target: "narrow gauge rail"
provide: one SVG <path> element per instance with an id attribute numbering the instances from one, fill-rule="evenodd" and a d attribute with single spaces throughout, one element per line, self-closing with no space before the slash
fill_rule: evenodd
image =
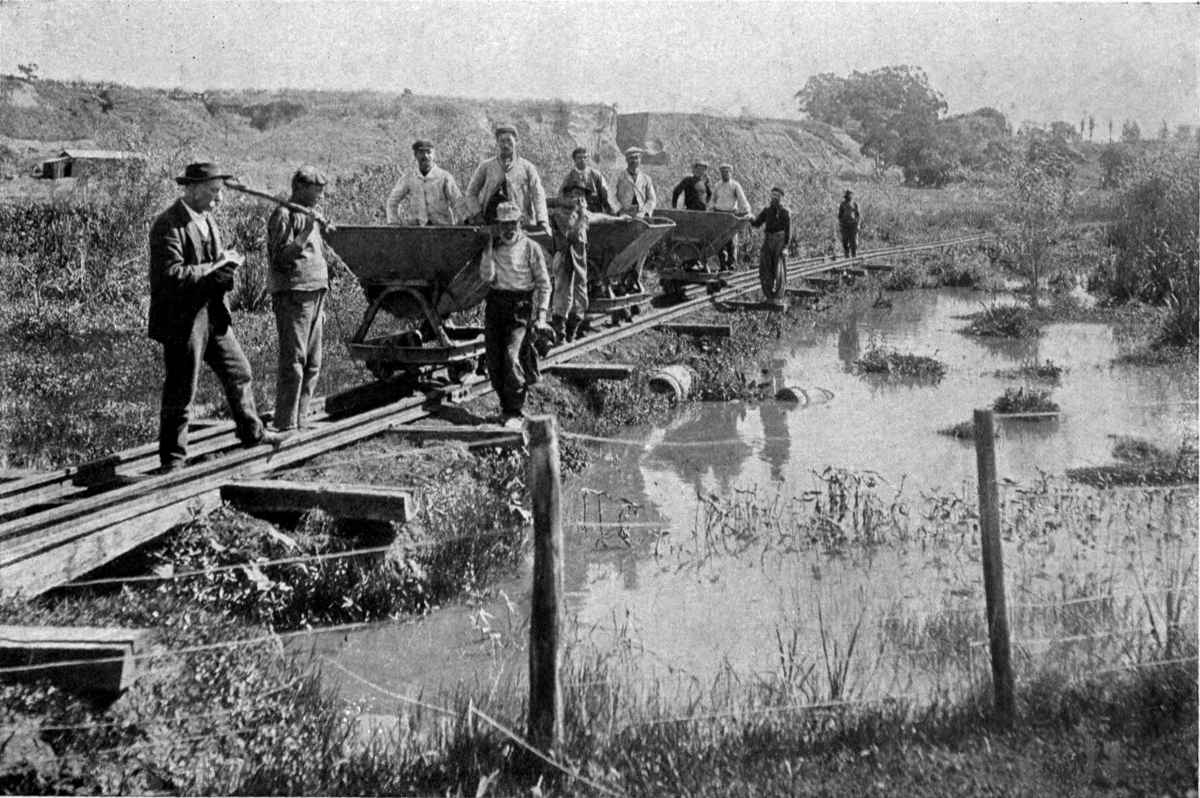
<path id="1" fill-rule="evenodd" d="M 344 418 L 315 417 L 312 428 L 287 440 L 279 450 L 240 448 L 228 423 L 202 429 L 193 436 L 194 453 L 212 455 L 211 459 L 168 474 L 150 475 L 157 462 L 156 447 L 147 444 L 104 459 L 124 480 L 109 481 L 103 490 L 75 485 L 92 465 L 70 467 L 0 484 L 0 576 L 0 593 L 33 597 L 83 575 L 122 554 L 158 536 L 172 526 L 220 505 L 221 485 L 269 473 L 432 415 L 438 407 L 428 395 L 418 394 Z M 726 287 L 712 294 L 688 289 L 680 302 L 636 316 L 633 321 L 554 348 L 543 361 L 548 365 L 558 364 L 695 311 L 715 300 L 735 297 L 758 287 L 757 269 L 730 274 Z M 982 234 L 867 252 L 854 259 L 829 262 L 819 257 L 790 263 L 789 280 L 800 279 L 872 259 L 980 242 L 990 236 Z M 471 375 L 463 380 L 462 402 L 491 393 L 487 379 Z"/>

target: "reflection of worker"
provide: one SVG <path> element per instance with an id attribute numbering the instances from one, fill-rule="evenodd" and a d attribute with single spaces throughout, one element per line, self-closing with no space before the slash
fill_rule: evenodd
<path id="1" fill-rule="evenodd" d="M 515 128 L 506 125 L 495 128 L 498 155 L 479 164 L 466 190 L 466 202 L 469 211 L 476 220 L 489 224 L 497 221 L 496 208 L 503 202 L 512 203 L 523 216 L 527 224 L 543 228 L 547 235 L 551 234 L 548 217 L 545 191 L 536 167 L 528 161 L 516 155 L 517 134 Z"/>
<path id="2" fill-rule="evenodd" d="M 615 190 L 618 212 L 626 216 L 649 219 L 657 206 L 657 198 L 651 177 L 640 169 L 643 150 L 637 147 L 630 147 L 625 152 L 627 167 L 619 175 L 615 184 Z M 646 256 L 641 256 L 630 273 L 631 278 L 627 288 L 630 293 L 642 293 L 641 277 L 644 267 Z"/>
<path id="3" fill-rule="evenodd" d="M 693 174 L 683 178 L 675 187 L 672 193 L 671 202 L 672 207 L 677 207 L 680 195 L 684 196 L 684 209 L 702 211 L 706 210 L 712 196 L 712 186 L 707 176 L 708 164 L 703 161 L 698 161 L 693 164 Z"/>
<path id="4" fill-rule="evenodd" d="M 750 214 L 750 206 L 743 189 L 739 182 L 732 178 L 732 166 L 726 162 L 719 166 L 721 179 L 713 188 L 712 200 L 709 205 L 710 210 L 735 213 L 738 217 Z M 718 254 L 721 271 L 735 269 L 738 261 L 737 235 L 733 235 Z"/>
<path id="5" fill-rule="evenodd" d="M 555 253 L 553 257 L 554 284 L 551 304 L 552 314 L 552 325 L 556 334 L 568 341 L 574 340 L 588 308 L 588 231 L 590 214 L 587 208 L 587 184 L 572 171 L 562 186 L 563 198 L 555 203 L 551 215 L 555 238 Z"/>
<path id="6" fill-rule="evenodd" d="M 607 183 L 602 174 L 588 163 L 588 150 L 583 147 L 576 147 L 571 154 L 573 166 L 564 179 L 559 196 L 566 198 L 572 185 L 584 185 L 587 201 L 587 211 L 594 213 L 608 213 L 614 210 Z"/>
<path id="7" fill-rule="evenodd" d="M 844 370 L 849 371 L 861 355 L 861 349 L 860 336 L 857 327 L 857 315 L 851 315 L 843 324 L 838 333 L 838 356 L 844 365 Z"/>
<path id="8" fill-rule="evenodd" d="M 501 401 L 501 422 L 508 426 L 520 426 L 528 385 L 537 381 L 537 355 L 533 345 L 534 328 L 549 332 L 546 317 L 551 287 L 542 247 L 522 233 L 520 228 L 521 212 L 514 203 L 504 202 L 495 207 L 499 235 L 490 235 L 480 263 L 480 277 L 489 287 L 485 310 L 485 346 L 487 367 L 492 386 Z"/>
<path id="9" fill-rule="evenodd" d="M 842 201 L 839 205 L 837 213 L 841 240 L 844 253 L 846 257 L 855 257 L 857 253 L 858 237 L 861 216 L 857 202 L 853 198 L 852 190 L 846 190 Z"/>
<path id="10" fill-rule="evenodd" d="M 314 217 L 279 205 L 269 217 L 267 228 L 267 246 L 270 266 L 268 278 L 279 341 L 274 417 L 274 427 L 282 432 L 305 425 L 322 364 L 323 312 L 329 283 L 323 238 Z M 290 203 L 314 209 L 324 191 L 325 179 L 314 167 L 303 166 L 293 175 Z"/>
<path id="11" fill-rule="evenodd" d="M 789 458 L 790 432 L 787 421 L 786 406 L 780 401 L 765 401 L 760 405 L 759 410 L 764 436 L 763 458 L 769 463 L 771 479 L 778 481 L 783 479 L 783 470 Z"/>
<path id="12" fill-rule="evenodd" d="M 771 201 L 750 224 L 754 227 L 764 226 L 764 239 L 760 255 L 759 271 L 760 283 L 764 297 L 769 300 L 778 300 L 783 294 L 786 278 L 786 248 L 790 238 L 790 212 L 782 205 L 783 189 L 774 186 L 771 190 Z"/>
<path id="13" fill-rule="evenodd" d="M 262 442 L 279 443 L 278 435 L 266 431 L 256 409 L 251 386 L 251 368 L 233 332 L 225 295 L 233 286 L 235 269 L 244 261 L 241 253 L 223 248 L 220 233 L 209 212 L 219 205 L 225 180 L 231 176 L 211 163 L 192 163 L 176 181 L 183 187 L 183 196 L 154 220 L 149 233 L 150 267 L 149 336 L 163 345 L 164 375 L 160 416 L 159 453 L 162 473 L 180 468 L 186 460 L 190 414 L 202 362 L 214 370 L 224 389 L 236 427 L 237 437 L 247 446 Z"/>
<path id="14" fill-rule="evenodd" d="M 406 223 L 420 225 L 453 225 L 465 217 L 463 195 L 455 179 L 450 173 L 436 165 L 434 144 L 426 140 L 418 140 L 411 146 L 418 168 L 403 175 L 393 187 L 386 200 L 387 222 L 393 224 Z M 409 213 L 403 218 L 400 214 L 400 204 L 406 200 L 409 204 Z"/>

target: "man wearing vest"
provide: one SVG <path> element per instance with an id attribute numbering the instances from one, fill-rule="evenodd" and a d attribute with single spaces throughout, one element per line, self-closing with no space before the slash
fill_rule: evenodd
<path id="1" fill-rule="evenodd" d="M 840 236 L 845 256 L 853 258 L 857 253 L 858 234 L 861 216 L 858 205 L 854 199 L 852 191 L 846 189 L 843 199 L 838 208 L 838 217 Z"/>
<path id="2" fill-rule="evenodd" d="M 514 205 L 523 216 L 526 224 L 540 227 L 551 236 L 545 191 L 536 167 L 527 160 L 516 155 L 517 131 L 513 126 L 503 125 L 494 129 L 498 155 L 479 164 L 466 190 L 466 202 L 468 210 L 477 223 L 491 224 L 497 221 L 496 210 L 501 203 L 508 202 Z"/>
<path id="3" fill-rule="evenodd" d="M 771 201 L 751 223 L 752 227 L 764 226 L 764 239 L 760 255 L 759 272 L 761 289 L 766 300 L 779 300 L 783 295 L 786 282 L 786 262 L 787 246 L 790 239 L 790 212 L 782 205 L 783 189 L 774 186 L 771 191 Z"/>
<path id="4" fill-rule="evenodd" d="M 708 162 L 698 161 L 693 164 L 693 174 L 685 177 L 677 184 L 672 192 L 671 203 L 672 207 L 677 207 L 680 195 L 684 196 L 684 209 L 700 211 L 706 210 L 712 197 L 712 186 L 707 176 Z"/>
<path id="5" fill-rule="evenodd" d="M 224 389 L 239 440 L 248 447 L 261 443 L 279 444 L 282 436 L 266 431 L 256 409 L 251 384 L 251 368 L 231 327 L 231 316 L 224 296 L 234 285 L 234 274 L 245 258 L 238 251 L 224 249 L 218 229 L 210 214 L 220 203 L 225 180 L 232 176 L 212 163 L 192 163 L 175 181 L 184 188 L 182 197 L 154 220 L 149 233 L 149 265 L 150 299 L 148 335 L 163 346 L 164 378 L 160 414 L 159 453 L 162 474 L 183 467 L 187 457 L 188 427 L 202 362 L 212 368 Z"/>

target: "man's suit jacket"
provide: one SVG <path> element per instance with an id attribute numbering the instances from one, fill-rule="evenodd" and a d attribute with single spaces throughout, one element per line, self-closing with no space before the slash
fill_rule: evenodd
<path id="1" fill-rule="evenodd" d="M 220 234 L 215 224 L 211 225 L 213 239 L 208 249 L 199 228 L 183 202 L 179 200 L 155 219 L 149 234 L 150 265 L 149 272 L 151 297 L 149 315 L 149 337 L 160 342 L 177 341 L 190 335 L 200 313 L 207 307 L 209 323 L 219 332 L 226 330 L 231 321 L 224 290 L 214 284 L 209 275 L 215 266 L 214 259 L 222 249 Z"/>

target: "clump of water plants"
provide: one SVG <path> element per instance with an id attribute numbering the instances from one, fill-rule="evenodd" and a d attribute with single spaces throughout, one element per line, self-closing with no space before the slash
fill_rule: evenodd
<path id="1" fill-rule="evenodd" d="M 975 433 L 975 429 L 973 420 L 966 420 L 944 428 L 937 430 L 938 434 L 947 436 L 962 440 L 974 439 Z"/>
<path id="2" fill-rule="evenodd" d="M 1039 336 L 1041 331 L 1034 314 L 1029 308 L 1019 306 L 993 304 L 971 317 L 970 322 L 961 332 L 965 334 L 976 336 L 1014 338 L 1029 338 Z"/>
<path id="3" fill-rule="evenodd" d="M 912 377 L 939 381 L 946 374 L 946 368 L 943 363 L 932 357 L 899 352 L 893 349 L 875 345 L 869 348 L 854 364 L 856 372 L 866 374 L 880 374 L 889 377 Z"/>
<path id="4" fill-rule="evenodd" d="M 1035 359 L 1021 363 L 1016 369 L 1002 369 L 994 372 L 994 376 L 1004 379 L 1021 379 L 1047 381 L 1057 385 L 1066 369 L 1049 359 L 1042 361 Z"/>
<path id="5" fill-rule="evenodd" d="M 1127 436 L 1117 436 L 1112 451 L 1112 456 L 1117 463 L 1068 469 L 1066 473 L 1068 478 L 1074 481 L 1098 487 L 1125 485 L 1156 486 L 1196 484 L 1200 476 L 1197 449 L 1189 444 L 1184 444 L 1174 451 L 1164 449 L 1146 440 Z"/>
<path id="6" fill-rule="evenodd" d="M 899 291 L 908 290 L 918 287 L 921 283 L 921 276 L 916 267 L 906 263 L 898 266 L 887 274 L 882 283 L 883 288 L 890 291 Z"/>
<path id="7" fill-rule="evenodd" d="M 998 413 L 1005 414 L 1057 413 L 1060 409 L 1059 405 L 1050 399 L 1050 391 L 1031 388 L 1020 387 L 1006 389 L 1005 393 L 993 401 L 993 410 Z"/>

